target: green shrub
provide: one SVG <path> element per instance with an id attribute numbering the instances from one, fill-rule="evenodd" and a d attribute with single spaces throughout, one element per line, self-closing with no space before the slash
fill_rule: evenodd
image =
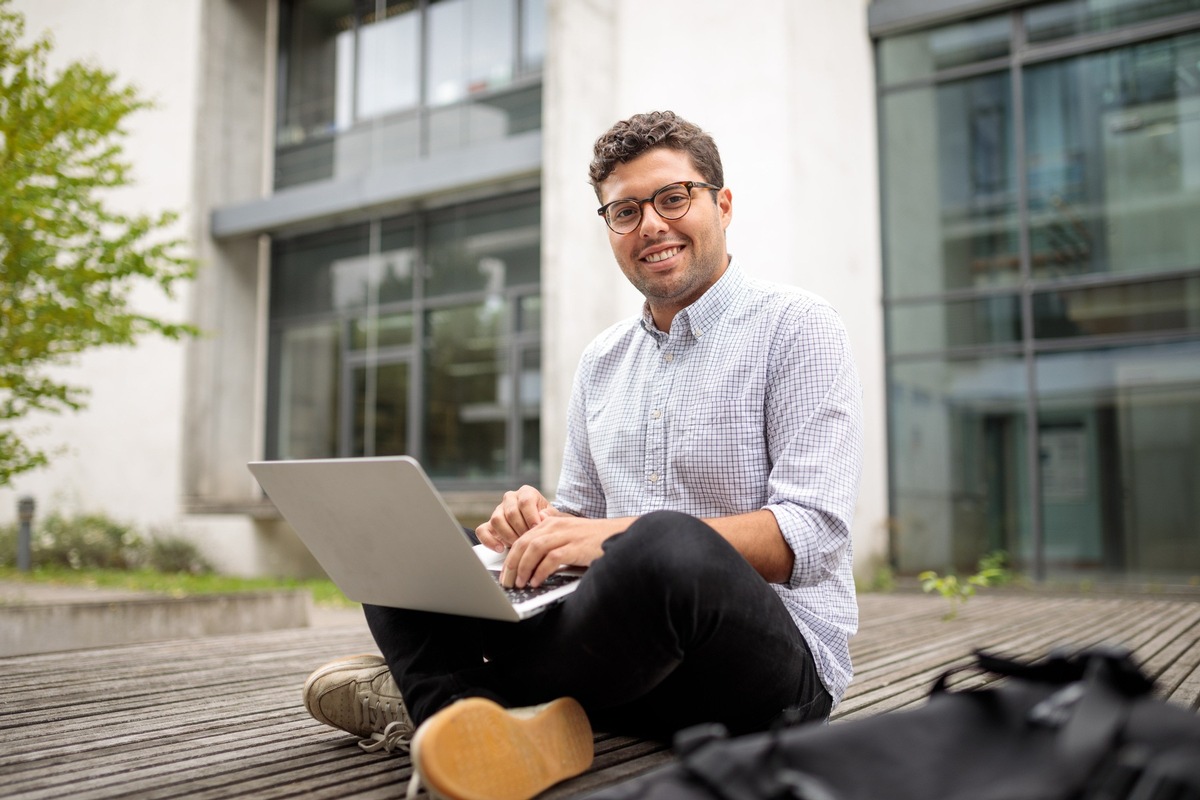
<path id="1" fill-rule="evenodd" d="M 184 539 L 159 533 L 149 538 L 146 556 L 146 565 L 155 570 L 166 573 L 186 573 L 196 575 L 213 573 L 214 568 L 201 554 L 198 547 L 193 543 Z"/>
<path id="2" fill-rule="evenodd" d="M 76 570 L 90 568 L 125 569 L 141 566 L 144 543 L 131 527 L 101 514 L 85 514 L 69 517 L 53 511 L 41 521 L 35 521 L 36 526 L 32 538 L 32 557 L 35 565 L 69 567 Z"/>
<path id="3" fill-rule="evenodd" d="M 131 526 L 101 514 L 80 514 L 69 516 L 56 511 L 34 519 L 31 541 L 32 564 L 35 568 L 102 569 L 126 570 L 144 567 L 167 573 L 205 574 L 214 571 L 194 543 L 158 531 L 149 537 L 140 536 Z M 17 523 L 0 527 L 0 566 L 16 566 L 19 529 Z"/>
<path id="4" fill-rule="evenodd" d="M 18 525 L 14 524 L 0 526 L 0 567 L 16 566 L 18 542 Z"/>

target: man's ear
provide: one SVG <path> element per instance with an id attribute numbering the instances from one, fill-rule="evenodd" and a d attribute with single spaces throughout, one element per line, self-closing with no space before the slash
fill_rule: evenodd
<path id="1" fill-rule="evenodd" d="M 732 192 L 728 187 L 724 187 L 717 193 L 717 203 L 721 218 L 721 223 L 723 228 L 727 228 L 732 220 Z"/>

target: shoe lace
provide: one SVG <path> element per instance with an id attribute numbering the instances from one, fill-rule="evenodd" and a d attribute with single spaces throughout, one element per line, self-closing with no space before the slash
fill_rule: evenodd
<path id="1" fill-rule="evenodd" d="M 388 724 L 383 731 L 372 734 L 371 738 L 360 741 L 359 746 L 366 752 L 375 752 L 382 749 L 390 753 L 397 749 L 408 752 L 414 730 L 411 724 L 401 721 L 396 721 Z"/>
<path id="2" fill-rule="evenodd" d="M 397 749 L 407 752 L 416 728 L 401 702 L 373 701 L 369 695 L 365 695 L 360 698 L 362 719 L 375 731 L 370 737 L 359 742 L 359 746 L 366 752 L 375 752 L 382 749 L 390 753 Z"/>

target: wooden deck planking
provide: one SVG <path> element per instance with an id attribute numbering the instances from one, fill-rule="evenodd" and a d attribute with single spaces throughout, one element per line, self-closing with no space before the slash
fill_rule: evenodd
<path id="1" fill-rule="evenodd" d="M 309 672 L 332 657 L 375 649 L 364 624 L 157 643 L 0 659 L 0 794 L 25 800 L 71 796 L 89 800 L 119 797 L 174 798 L 394 798 L 402 794 L 411 770 L 404 755 L 362 754 L 351 738 L 313 722 L 303 708 L 299 692 Z M 975 647 L 1019 656 L 1039 656 L 1057 645 L 1109 643 L 1132 647 L 1147 672 L 1158 678 L 1159 692 L 1172 702 L 1196 709 L 1200 692 L 1200 602 L 1139 597 L 1063 597 L 994 592 L 971 599 L 954 620 L 942 621 L 947 605 L 940 597 L 902 593 L 861 596 L 861 632 L 852 642 L 857 678 L 834 716 L 835 722 L 920 705 L 938 674 L 969 661 Z M 542 800 L 572 798 L 670 760 L 669 750 L 661 743 L 597 734 L 595 764 L 587 774 L 547 791 Z M 964 674 L 955 678 L 956 686 L 978 685 L 980 677 Z"/>

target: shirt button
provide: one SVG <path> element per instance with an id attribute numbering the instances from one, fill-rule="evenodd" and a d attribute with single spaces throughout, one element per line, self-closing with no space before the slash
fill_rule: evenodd
<path id="1" fill-rule="evenodd" d="M 652 472 L 648 477 L 650 483 L 656 483 L 659 478 L 658 472 Z"/>
<path id="2" fill-rule="evenodd" d="M 657 409 L 653 409 L 651 413 L 652 419 L 659 419 L 661 416 L 661 411 Z"/>
<path id="3" fill-rule="evenodd" d="M 669 363 L 673 361 L 673 354 L 669 352 L 664 355 L 664 360 Z"/>

